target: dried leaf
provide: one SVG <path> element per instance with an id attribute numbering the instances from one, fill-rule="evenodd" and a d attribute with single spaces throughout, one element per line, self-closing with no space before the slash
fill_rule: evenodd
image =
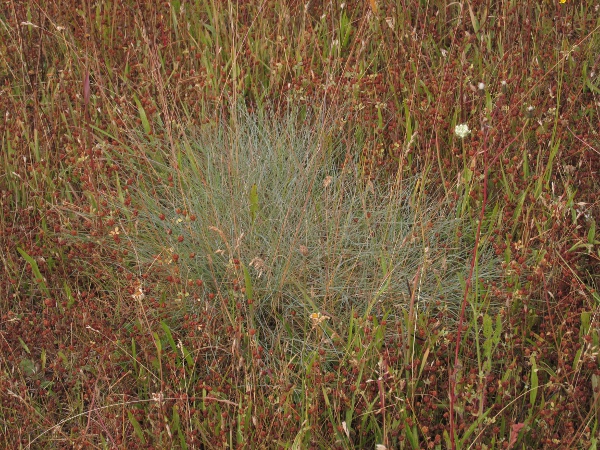
<path id="1" fill-rule="evenodd" d="M 375 15 L 378 11 L 377 2 L 376 0 L 369 0 L 370 6 L 374 14 L 375 12 Z"/>

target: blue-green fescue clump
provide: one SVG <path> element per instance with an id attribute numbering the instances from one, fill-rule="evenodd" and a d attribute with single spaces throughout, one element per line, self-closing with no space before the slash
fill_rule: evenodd
<path id="1" fill-rule="evenodd" d="M 180 255 L 177 263 L 182 280 L 202 278 L 207 290 L 218 294 L 211 302 L 218 308 L 228 308 L 230 316 L 237 314 L 236 303 L 248 298 L 248 289 L 252 290 L 254 322 L 260 337 L 267 346 L 274 338 L 286 340 L 291 348 L 305 348 L 316 326 L 326 325 L 326 332 L 345 338 L 352 313 L 371 314 L 381 319 L 405 321 L 413 287 L 416 313 L 446 309 L 450 318 L 457 316 L 464 293 L 464 280 L 468 273 L 474 234 L 467 222 L 456 218 L 455 213 L 440 196 L 428 192 L 421 179 L 393 180 L 385 184 L 364 182 L 358 163 L 349 155 L 359 154 L 356 150 L 337 145 L 326 127 L 304 125 L 298 116 L 290 115 L 287 120 L 274 121 L 240 114 L 234 128 L 221 128 L 189 133 L 177 141 L 178 170 L 172 170 L 155 158 L 154 168 L 165 180 L 170 173 L 174 181 L 172 188 L 146 187 L 133 194 L 135 203 L 140 206 L 134 239 L 137 260 L 146 266 L 173 264 L 171 254 Z M 498 276 L 497 266 L 489 251 L 483 247 L 479 253 L 476 278 L 490 281 Z M 160 155 L 164 162 L 173 154 L 170 144 L 161 142 L 148 149 L 150 155 Z M 182 293 L 181 300 L 204 308 L 208 298 L 188 298 Z M 245 291 L 234 289 L 234 278 Z M 175 212 L 179 208 L 188 212 L 187 217 Z M 390 327 L 389 333 L 396 333 L 398 328 Z"/>

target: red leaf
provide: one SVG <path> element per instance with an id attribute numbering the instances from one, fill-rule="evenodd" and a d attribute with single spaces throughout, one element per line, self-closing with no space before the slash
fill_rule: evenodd
<path id="1" fill-rule="evenodd" d="M 509 444 L 507 448 L 509 450 L 513 447 L 516 442 L 518 438 L 518 435 L 520 431 L 525 425 L 525 423 L 516 423 L 511 426 L 511 431 L 510 435 Z"/>

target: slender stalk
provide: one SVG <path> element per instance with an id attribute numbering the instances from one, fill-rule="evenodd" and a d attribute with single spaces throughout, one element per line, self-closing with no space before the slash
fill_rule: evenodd
<path id="1" fill-rule="evenodd" d="M 472 284 L 472 280 L 475 267 L 481 234 L 481 228 L 485 213 L 487 202 L 488 172 L 489 168 L 488 161 L 488 133 L 486 132 L 484 137 L 483 148 L 484 165 L 483 196 L 479 219 L 477 226 L 476 237 L 472 255 L 469 273 L 466 282 L 457 331 L 454 359 L 454 363 L 449 377 L 450 425 L 451 446 L 452 450 L 456 450 L 456 443 L 455 436 L 456 426 L 454 418 L 454 406 L 456 399 L 456 377 L 459 366 L 459 356 L 462 328 L 464 321 L 465 314 L 468 295 Z"/>

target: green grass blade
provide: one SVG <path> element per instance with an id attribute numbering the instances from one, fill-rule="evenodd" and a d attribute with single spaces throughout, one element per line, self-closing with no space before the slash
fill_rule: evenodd
<path id="1" fill-rule="evenodd" d="M 22 249 L 18 246 L 17 250 L 23 257 L 30 266 L 35 277 L 35 281 L 42 290 L 46 296 L 50 297 L 50 292 L 35 260 Z"/>
<path id="2" fill-rule="evenodd" d="M 136 435 L 140 440 L 143 444 L 146 444 L 146 440 L 142 429 L 139 422 L 137 420 L 134 416 L 129 410 L 128 413 L 127 411 L 129 421 L 133 427 Z"/>

